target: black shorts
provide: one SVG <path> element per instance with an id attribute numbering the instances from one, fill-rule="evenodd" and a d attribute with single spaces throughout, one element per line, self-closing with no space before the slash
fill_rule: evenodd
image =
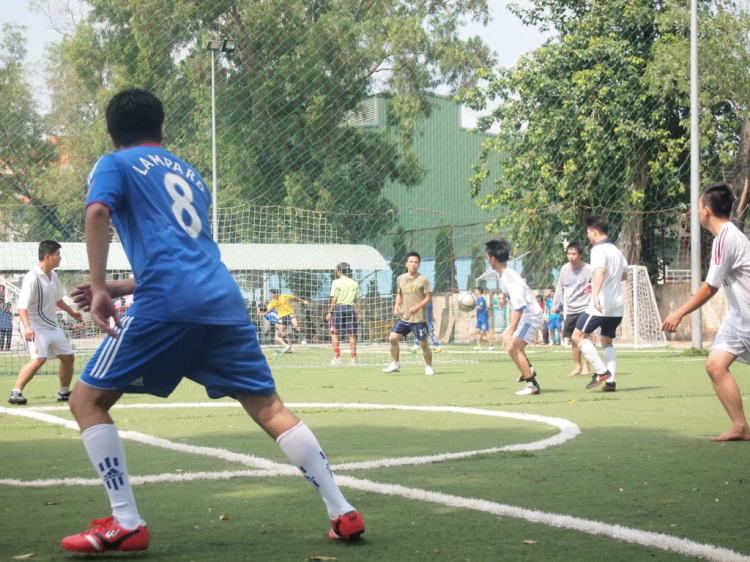
<path id="1" fill-rule="evenodd" d="M 290 312 L 290 314 L 280 318 L 278 323 L 282 324 L 283 326 L 290 327 L 292 326 L 292 321 L 296 318 L 294 314 Z"/>
<path id="2" fill-rule="evenodd" d="M 597 328 L 601 328 L 601 335 L 608 338 L 616 338 L 616 330 L 622 321 L 622 317 L 609 317 L 590 315 L 584 312 L 579 316 L 577 323 L 576 328 L 585 334 L 592 334 Z"/>
<path id="3" fill-rule="evenodd" d="M 578 319 L 583 313 L 580 313 L 570 314 L 566 315 L 564 321 L 562 331 L 562 338 L 571 338 L 576 327 Z"/>
<path id="4" fill-rule="evenodd" d="M 355 307 L 351 305 L 336 305 L 334 311 L 331 316 L 330 325 L 331 333 L 343 336 L 358 335 L 358 325 Z"/>

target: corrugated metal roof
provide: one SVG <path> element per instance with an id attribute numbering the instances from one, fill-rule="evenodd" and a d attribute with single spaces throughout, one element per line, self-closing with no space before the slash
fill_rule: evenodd
<path id="1" fill-rule="evenodd" d="M 339 262 L 348 262 L 353 270 L 385 270 L 389 268 L 388 263 L 374 247 L 364 245 L 330 244 L 220 244 L 222 259 L 231 271 L 244 270 L 274 271 L 295 270 L 333 271 Z M 38 262 L 38 242 L 0 242 L 0 272 L 25 272 Z M 85 243 L 62 243 L 60 271 L 73 271 L 88 270 L 88 262 Z M 129 271 L 131 268 L 121 244 L 114 243 L 109 246 L 108 270 Z"/>

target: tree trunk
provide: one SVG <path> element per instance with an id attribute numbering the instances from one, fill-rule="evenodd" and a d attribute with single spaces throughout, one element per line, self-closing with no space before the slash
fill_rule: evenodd
<path id="1" fill-rule="evenodd" d="M 741 191 L 738 195 L 739 201 L 733 217 L 733 222 L 740 230 L 744 230 L 744 220 L 748 207 L 748 186 L 750 182 L 750 118 L 746 118 L 741 125 L 740 139 L 734 180 L 735 190 L 742 186 Z"/>
<path id="2" fill-rule="evenodd" d="M 630 217 L 630 219 L 621 230 L 618 240 L 618 245 L 629 265 L 638 265 L 641 259 L 642 245 L 642 234 L 643 215 L 639 212 Z M 648 161 L 645 149 L 642 145 L 635 150 L 637 158 L 634 163 L 633 169 L 634 175 L 633 191 L 644 192 L 648 177 Z M 629 205 L 629 210 L 634 211 L 642 211 L 641 205 L 636 209 Z"/>

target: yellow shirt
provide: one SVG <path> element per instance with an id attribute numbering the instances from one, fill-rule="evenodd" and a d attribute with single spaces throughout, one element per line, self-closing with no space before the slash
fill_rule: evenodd
<path id="1" fill-rule="evenodd" d="M 282 294 L 268 303 L 268 309 L 270 310 L 275 308 L 280 318 L 287 316 L 294 313 L 292 306 L 288 302 L 294 298 L 290 295 Z"/>

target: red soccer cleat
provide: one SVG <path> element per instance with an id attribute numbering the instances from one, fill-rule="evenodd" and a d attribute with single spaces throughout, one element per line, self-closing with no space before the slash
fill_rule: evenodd
<path id="1" fill-rule="evenodd" d="M 101 553 L 113 551 L 133 551 L 144 550 L 148 548 L 150 540 L 149 530 L 142 520 L 136 529 L 125 529 L 115 521 L 113 515 L 106 518 L 92 521 L 89 529 L 81 533 L 65 537 L 61 542 L 61 546 L 68 551 L 83 553 Z"/>
<path id="2" fill-rule="evenodd" d="M 365 524 L 358 511 L 352 511 L 339 516 L 336 520 L 331 520 L 332 527 L 329 531 L 329 537 L 334 540 L 356 540 L 365 532 Z"/>

